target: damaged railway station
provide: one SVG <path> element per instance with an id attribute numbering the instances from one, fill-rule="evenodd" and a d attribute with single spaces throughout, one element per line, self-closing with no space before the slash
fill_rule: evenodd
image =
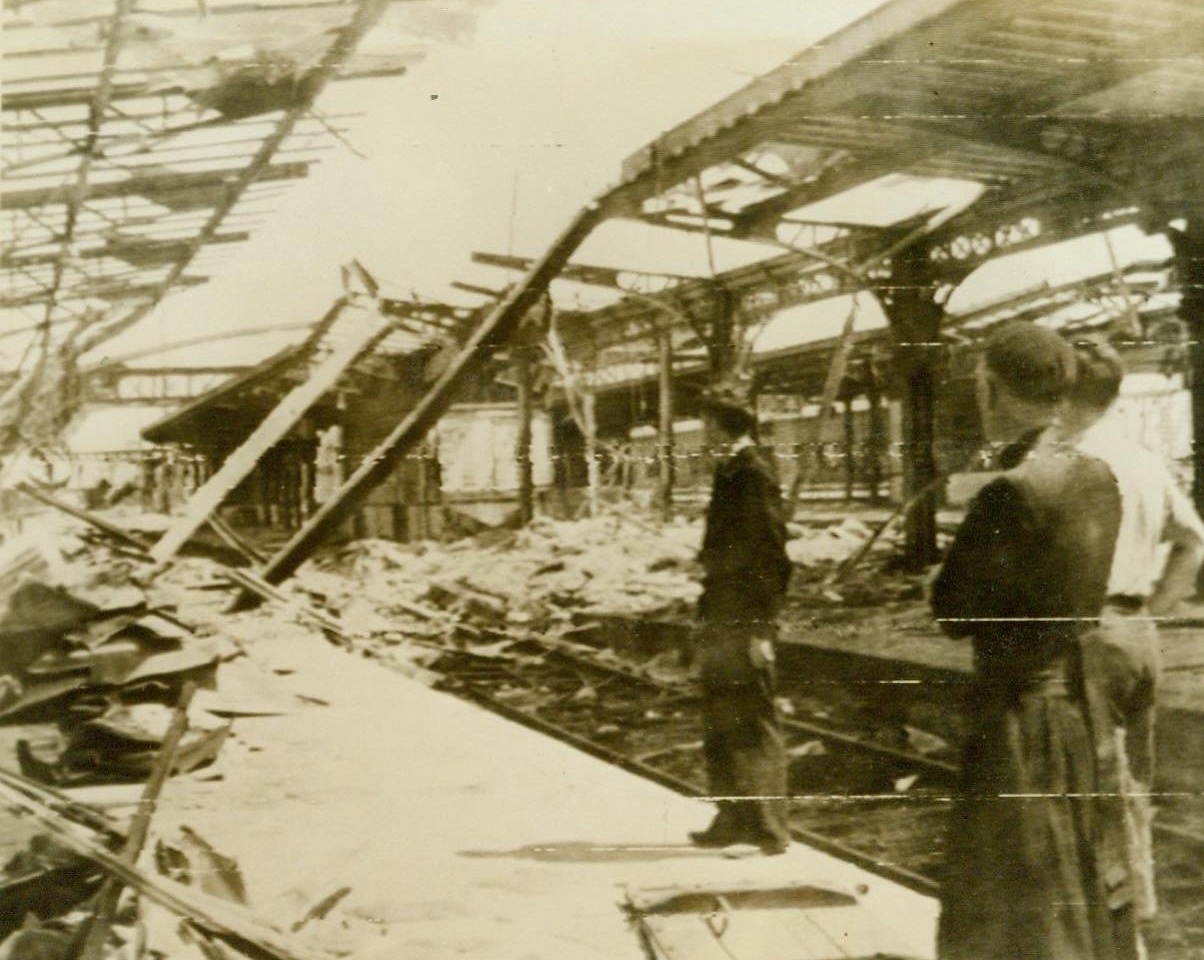
<path id="1" fill-rule="evenodd" d="M 343 252 L 302 320 L 272 313 L 279 289 L 228 299 L 230 316 L 168 327 L 174 303 L 232 282 L 299 190 L 371 125 L 405 124 L 404 108 L 368 95 L 471 69 L 478 24 L 505 35 L 515 0 L 4 0 L 0 385 L 0 958 L 42 960 L 649 957 L 653 960 L 935 959 L 947 843 L 974 738 L 980 656 L 933 618 L 934 580 L 979 492 L 1001 476 L 997 442 L 979 418 L 990 337 L 1021 326 L 1115 349 L 1125 373 L 1107 422 L 1160 460 L 1198 512 L 1204 509 L 1204 8 L 1195 0 L 867 0 L 818 35 L 799 12 L 799 52 L 716 101 L 666 118 L 546 243 L 515 230 L 517 174 L 506 223 L 463 238 L 463 262 L 436 294 L 413 265 Z M 726 456 L 713 399 L 735 383 L 752 413 L 755 441 L 778 478 L 788 574 L 765 667 L 785 766 L 785 846 L 696 842 L 715 804 L 752 801 L 716 789 L 705 666 L 707 555 Z M 1204 592 L 1159 615 L 1150 896 L 1140 933 L 1150 960 L 1189 960 L 1204 952 Z M 320 224 L 286 251 L 298 287 L 317 267 Z M 449 159 L 415 132 L 406 163 L 437 172 Z M 366 150 L 355 177 L 383 179 L 400 158 Z M 1078 944 L 1049 960 L 1120 960 L 1124 953 Z M 632 97 L 656 95 L 658 76 L 631 77 Z"/>

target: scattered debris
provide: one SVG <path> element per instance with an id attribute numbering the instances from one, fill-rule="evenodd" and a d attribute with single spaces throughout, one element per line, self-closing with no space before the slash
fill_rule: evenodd
<path id="1" fill-rule="evenodd" d="M 122 853 L 114 853 L 108 837 L 73 817 L 58 796 L 20 777 L 0 771 L 0 805 L 34 822 L 64 848 L 97 867 L 113 880 L 137 893 L 137 900 L 124 901 L 142 906 L 144 899 L 186 920 L 190 933 L 177 930 L 179 942 L 195 942 L 212 938 L 223 942 L 219 951 L 202 951 L 201 956 L 241 956 L 249 948 L 251 955 L 279 960 L 330 960 L 325 956 L 288 939 L 285 935 L 255 918 L 242 906 L 148 872 L 134 864 L 128 855 L 146 839 L 137 835 L 138 825 L 132 825 Z M 78 903 L 62 905 L 63 914 L 56 919 L 14 932 L 0 947 L 0 955 L 25 960 L 33 954 L 21 951 L 31 944 L 52 949 L 62 938 L 34 936 L 28 930 L 68 930 L 73 943 L 81 925 L 101 907 L 97 897 L 81 912 Z M 137 910 L 125 910 L 115 904 L 111 912 L 115 925 L 135 928 L 128 934 L 111 928 L 119 952 L 134 937 L 142 938 Z M 65 960 L 65 953 L 48 953 L 55 960 Z M 108 957 L 123 957 L 131 954 L 110 951 Z M 169 750 L 165 752 L 164 770 L 170 763 Z M 169 951 L 164 956 L 179 955 Z"/>
<path id="2" fill-rule="evenodd" d="M 302 919 L 293 924 L 290 932 L 297 933 L 310 921 L 324 919 L 345 897 L 351 893 L 352 887 L 345 886 L 336 890 L 313 905 Z"/>
<path id="3" fill-rule="evenodd" d="M 812 739 L 790 748 L 788 752 L 789 757 L 793 759 L 801 757 L 824 756 L 829 752 L 820 739 Z"/>
<path id="4" fill-rule="evenodd" d="M 154 853 L 156 866 L 161 874 L 182 884 L 196 887 L 205 893 L 228 901 L 243 904 L 248 903 L 245 882 L 237 862 L 215 850 L 204 838 L 187 826 L 181 826 L 176 837 L 169 841 L 160 839 L 156 844 Z"/>
<path id="5" fill-rule="evenodd" d="M 75 727 L 60 750 L 38 748 L 26 740 L 18 740 L 18 756 L 23 774 L 34 779 L 60 786 L 141 780 L 150 774 L 157 753 L 164 743 L 170 729 L 171 711 L 159 703 L 112 706 L 102 714 Z M 189 717 L 190 731 L 177 751 L 171 772 L 184 773 L 212 763 L 230 731 L 230 725 L 205 714 L 195 713 Z"/>
<path id="6" fill-rule="evenodd" d="M 893 783 L 893 788 L 896 793 L 907 793 L 920 779 L 918 773 L 895 779 Z"/>
<path id="7" fill-rule="evenodd" d="M 904 725 L 904 730 L 909 746 L 917 752 L 923 755 L 929 755 L 947 753 L 951 748 L 949 742 L 941 737 L 913 726 Z"/>
<path id="8" fill-rule="evenodd" d="M 790 524 L 791 539 L 787 543 L 787 552 L 792 562 L 799 565 L 810 567 L 843 562 L 859 549 L 872 534 L 872 530 L 863 522 L 853 517 L 847 517 L 838 522 L 816 529 L 796 524 Z"/>
<path id="9" fill-rule="evenodd" d="M 79 904 L 94 895 L 104 875 L 98 868 L 44 834 L 36 834 L 25 848 L 14 855 L 4 866 L 0 876 L 0 900 L 5 908 L 0 914 L 0 942 L 22 928 L 30 917 L 39 920 L 48 920 L 62 912 L 65 904 Z"/>

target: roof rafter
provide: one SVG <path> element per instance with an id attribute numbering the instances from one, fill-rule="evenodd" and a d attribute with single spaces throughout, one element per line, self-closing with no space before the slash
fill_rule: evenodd
<path id="1" fill-rule="evenodd" d="M 311 108 L 319 93 L 367 32 L 380 18 L 389 0 L 360 0 L 349 22 L 339 31 L 314 72 L 312 79 L 300 101 L 284 113 L 273 133 L 266 137 L 254 157 L 227 188 L 227 195 L 215 209 L 164 280 L 159 284 L 150 300 L 100 331 L 80 341 L 80 353 L 92 349 L 136 323 L 154 307 L 181 276 L 194 255 L 218 230 L 224 219 L 250 184 L 259 178 L 278 148 L 289 135 L 299 121 Z"/>
<path id="2" fill-rule="evenodd" d="M 214 171 L 161 173 L 133 176 L 125 180 L 87 184 L 82 192 L 76 187 L 63 186 L 30 188 L 23 190 L 5 190 L 0 197 L 0 209 L 7 210 L 63 204 L 70 206 L 73 196 L 79 196 L 78 202 L 121 197 L 138 196 L 150 199 L 197 195 L 199 191 L 221 192 L 238 184 L 245 173 L 246 167 L 233 167 Z M 302 178 L 308 174 L 308 162 L 295 162 L 269 165 L 265 162 L 255 169 L 254 181 L 261 183 Z M 209 206 L 198 200 L 191 206 Z"/>

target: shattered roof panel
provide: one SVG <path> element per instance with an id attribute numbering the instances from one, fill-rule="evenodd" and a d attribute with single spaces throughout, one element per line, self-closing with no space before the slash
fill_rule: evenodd
<path id="1" fill-rule="evenodd" d="M 994 192 L 1020 197 L 1038 184 L 1095 185 L 1104 203 L 1110 188 L 1144 193 L 1153 202 L 1192 204 L 1204 171 L 1204 7 L 1194 0 L 1157 0 L 1154 13 L 1124 0 L 1055 0 L 1039 3 L 1011 0 L 892 0 L 653 141 L 626 161 L 615 211 L 665 224 L 699 212 L 701 186 L 712 231 L 738 237 L 772 236 L 784 212 L 841 195 L 846 211 L 858 207 L 846 192 L 888 174 L 946 178 L 976 182 Z"/>
<path id="2" fill-rule="evenodd" d="M 4 119 L 3 170 L 0 222 L 3 232 L 3 332 L 13 337 L 34 329 L 83 352 L 126 328 L 173 289 L 203 283 L 271 212 L 276 195 L 338 144 L 343 117 L 323 115 L 313 100 L 329 79 L 400 73 L 423 55 L 420 41 L 357 55 L 355 46 L 388 8 L 389 0 L 348 3 L 290 0 L 209 0 L 201 5 L 183 0 L 117 0 L 103 4 L 90 0 L 13 1 L 4 3 L 2 78 Z"/>

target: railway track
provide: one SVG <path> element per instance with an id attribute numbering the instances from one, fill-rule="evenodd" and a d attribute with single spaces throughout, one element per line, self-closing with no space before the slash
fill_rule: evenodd
<path id="1" fill-rule="evenodd" d="M 499 646 L 446 651 L 430 667 L 440 675 L 439 687 L 620 767 L 686 795 L 705 796 L 696 688 L 685 681 L 658 679 L 641 666 L 585 644 L 527 638 L 510 641 L 501 633 Z M 948 754 L 930 755 L 896 746 L 897 730 L 862 728 L 845 717 L 840 721 L 795 715 L 782 720 L 790 763 L 790 823 L 795 839 L 919 892 L 935 894 L 949 798 L 958 768 Z M 1149 935 L 1154 960 L 1188 960 L 1204 949 L 1204 840 L 1189 817 L 1178 817 L 1172 809 L 1173 822 L 1155 826 L 1163 911 Z M 824 684 L 837 700 L 839 685 Z"/>
<path id="2" fill-rule="evenodd" d="M 445 654 L 431 666 L 442 676 L 441 687 L 630 771 L 687 795 L 704 796 L 695 690 L 648 676 L 633 665 L 603 659 L 598 651 L 563 643 L 550 648 L 531 645 L 525 655 L 520 641 L 507 657 L 477 655 L 471 649 Z M 957 768 L 951 763 L 883 744 L 806 719 L 787 717 L 782 723 L 791 760 L 791 826 L 796 839 L 922 892 L 935 892 L 936 880 L 913 864 L 923 855 L 932 856 L 930 834 L 914 828 L 944 807 Z M 873 808 L 880 833 L 882 819 L 894 820 L 892 844 L 866 842 L 865 810 Z M 906 859 L 897 855 L 906 834 L 914 836 Z"/>

